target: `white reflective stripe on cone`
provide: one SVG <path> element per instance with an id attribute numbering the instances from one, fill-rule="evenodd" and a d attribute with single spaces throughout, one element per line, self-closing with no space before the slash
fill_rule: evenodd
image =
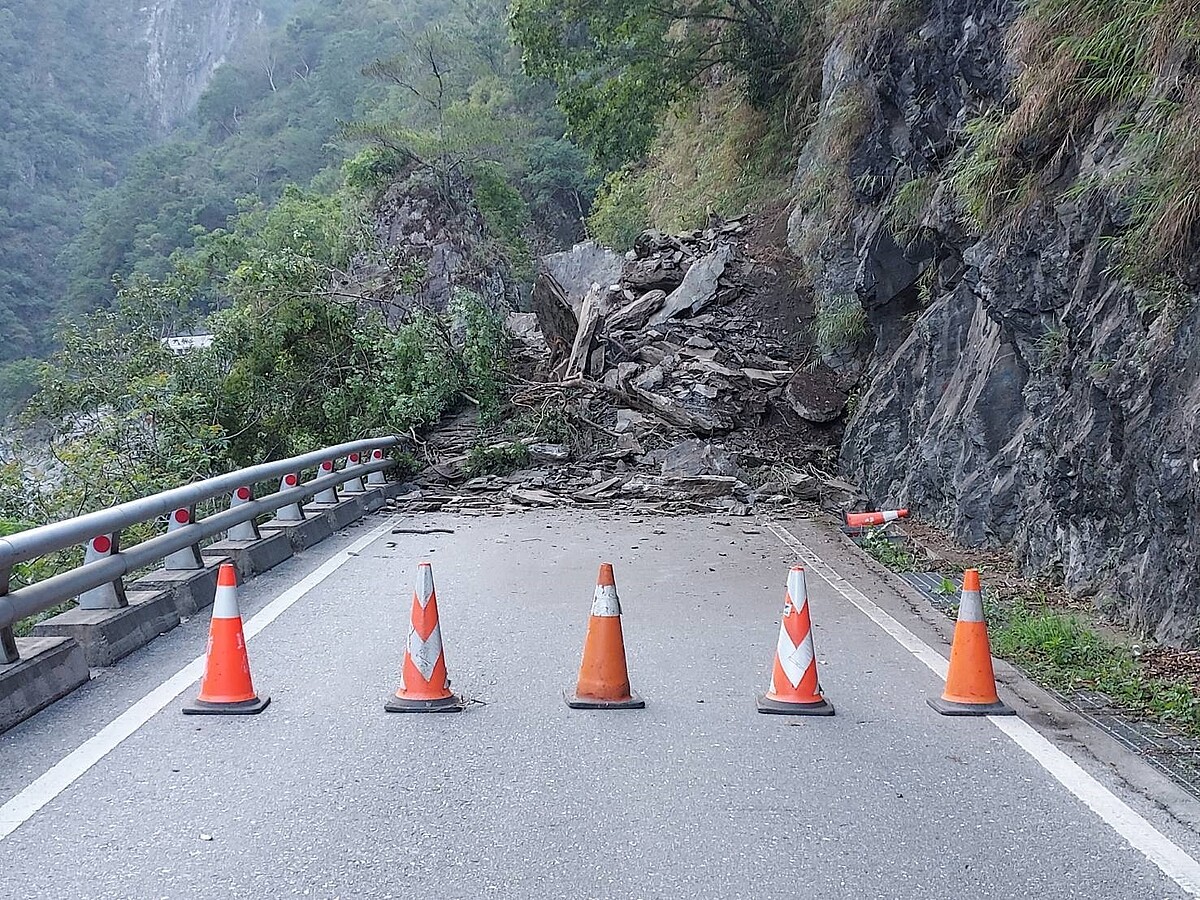
<path id="1" fill-rule="evenodd" d="M 960 597 L 958 621 L 969 622 L 984 622 L 984 614 L 981 594 L 977 591 L 962 591 Z"/>
<path id="2" fill-rule="evenodd" d="M 427 682 L 432 677 L 435 667 L 443 652 L 440 622 L 433 630 L 427 639 L 422 639 L 414 627 L 410 629 L 407 644 L 408 656 Z"/>
<path id="3" fill-rule="evenodd" d="M 421 608 L 425 609 L 433 596 L 435 589 L 431 563 L 423 563 L 419 565 L 417 580 L 414 589 L 416 598 Z"/>
<path id="4" fill-rule="evenodd" d="M 615 617 L 621 615 L 620 603 L 615 585 L 597 585 L 595 592 L 591 615 L 599 617 Z"/>
<path id="5" fill-rule="evenodd" d="M 807 602 L 805 572 L 803 568 L 798 567 L 794 567 L 789 571 L 788 580 L 788 594 L 793 606 L 799 609 L 801 605 Z"/>
<path id="6" fill-rule="evenodd" d="M 237 586 L 218 586 L 216 593 L 213 608 L 212 619 L 241 619 L 237 596 Z"/>
<path id="7" fill-rule="evenodd" d="M 810 629 L 798 645 L 793 645 L 791 638 L 785 627 L 781 627 L 779 639 L 777 645 L 777 655 L 780 665 L 787 677 L 793 688 L 797 688 L 813 661 L 815 653 Z"/>

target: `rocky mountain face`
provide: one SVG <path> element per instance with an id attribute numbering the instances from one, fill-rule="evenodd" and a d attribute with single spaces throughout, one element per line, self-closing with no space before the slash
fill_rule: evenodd
<path id="1" fill-rule="evenodd" d="M 154 0 L 138 7 L 132 31 L 141 30 L 141 40 L 146 49 L 143 87 L 144 99 L 153 121 L 160 133 L 166 133 L 178 124 L 193 110 L 216 70 L 225 60 L 232 47 L 260 21 L 261 13 L 256 0 L 211 0 L 200 4 L 179 0 Z"/>
<path id="2" fill-rule="evenodd" d="M 970 546 L 1012 544 L 1029 571 L 1052 573 L 1118 618 L 1169 644 L 1200 645 L 1200 522 L 1200 308 L 1187 285 L 1177 287 L 1168 303 L 1131 287 L 1115 273 L 1113 234 L 1131 215 L 1120 197 L 1071 188 L 1126 163 L 1133 150 L 1107 121 L 1063 150 L 1038 184 L 1037 200 L 988 228 L 966 230 L 953 187 L 953 169 L 972 119 L 1011 103 L 1013 26 L 1022 10 L 1018 0 L 933 0 L 908 28 L 877 34 L 866 48 L 838 40 L 824 59 L 821 120 L 801 163 L 801 185 L 822 163 L 821 141 L 855 109 L 855 141 L 847 159 L 850 211 L 843 227 L 813 241 L 824 211 L 812 201 L 802 202 L 791 218 L 791 242 L 815 277 L 819 303 L 858 303 L 869 327 L 852 354 L 832 354 L 829 360 L 860 387 L 841 453 L 842 468 L 877 504 L 912 506 L 921 516 L 945 524 Z M 896 214 L 905 190 L 924 199 L 915 215 Z"/>
<path id="3" fill-rule="evenodd" d="M 466 179 L 456 178 L 449 187 L 427 172 L 417 171 L 395 181 L 377 201 L 370 224 L 375 247 L 355 260 L 344 287 L 356 296 L 369 297 L 391 323 L 400 322 L 416 309 L 442 312 L 450 306 L 458 289 L 475 293 L 496 310 L 515 310 L 520 298 L 520 288 L 502 249 L 497 246 L 475 201 L 472 185 Z"/>

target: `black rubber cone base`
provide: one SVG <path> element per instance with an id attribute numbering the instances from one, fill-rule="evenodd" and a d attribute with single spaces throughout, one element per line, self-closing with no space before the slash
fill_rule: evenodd
<path id="1" fill-rule="evenodd" d="M 404 699 L 393 695 L 385 704 L 385 711 L 395 713 L 451 713 L 460 712 L 465 709 L 466 704 L 462 698 L 456 695 L 439 700 L 421 701 Z"/>
<path id="2" fill-rule="evenodd" d="M 937 712 L 946 716 L 1007 716 L 1016 715 L 1014 710 L 1002 702 L 991 704 L 966 704 L 949 701 L 939 698 L 929 698 L 927 702 Z"/>
<path id="3" fill-rule="evenodd" d="M 809 716 L 831 716 L 835 714 L 835 710 L 832 704 L 824 700 L 818 703 L 786 703 L 770 699 L 765 695 L 757 697 L 757 708 L 760 713 L 778 715 Z"/>
<path id="4" fill-rule="evenodd" d="M 270 697 L 261 697 L 250 701 L 235 703 L 213 703 L 200 700 L 196 700 L 182 708 L 183 715 L 254 715 L 262 712 L 270 703 Z"/>
<path id="5" fill-rule="evenodd" d="M 629 699 L 618 701 L 605 701 L 592 698 L 580 697 L 573 689 L 567 689 L 564 693 L 564 698 L 568 706 L 573 709 L 598 710 L 645 709 L 646 701 L 639 695 L 631 690 Z"/>

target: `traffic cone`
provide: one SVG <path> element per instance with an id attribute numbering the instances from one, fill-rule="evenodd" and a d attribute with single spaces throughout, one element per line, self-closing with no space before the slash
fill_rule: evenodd
<path id="1" fill-rule="evenodd" d="M 880 526 L 909 516 L 909 509 L 892 510 L 858 513 L 847 513 L 846 518 L 847 526 L 851 528 L 862 528 Z"/>
<path id="2" fill-rule="evenodd" d="M 944 716 L 1014 715 L 1015 711 L 1000 701 L 996 687 L 989 641 L 981 597 L 978 570 L 971 569 L 965 572 L 944 694 L 940 699 L 928 699 L 929 705 Z"/>
<path id="3" fill-rule="evenodd" d="M 189 715 L 247 715 L 261 713 L 270 702 L 270 697 L 258 698 L 253 687 L 242 623 L 237 598 L 237 572 L 232 564 L 226 563 L 220 567 L 209 637 L 205 672 L 197 699 L 183 708 L 183 713 Z"/>
<path id="4" fill-rule="evenodd" d="M 600 568 L 585 643 L 582 662 L 575 692 L 566 691 L 564 695 L 568 706 L 577 709 L 639 709 L 645 707 L 645 701 L 631 690 L 628 676 L 621 621 L 621 612 L 612 565 L 604 562 Z"/>
<path id="5" fill-rule="evenodd" d="M 430 563 L 422 563 L 419 567 L 412 605 L 410 626 L 402 669 L 400 687 L 384 706 L 387 712 L 460 712 L 466 707 L 463 699 L 451 693 L 441 635 L 435 587 Z"/>
<path id="6" fill-rule="evenodd" d="M 789 574 L 787 592 L 770 684 L 769 691 L 757 700 L 758 712 L 766 714 L 828 716 L 835 714 L 834 707 L 822 697 L 819 683 L 808 600 L 806 591 L 804 567 L 792 567 Z M 799 597 L 800 607 L 795 606 Z"/>

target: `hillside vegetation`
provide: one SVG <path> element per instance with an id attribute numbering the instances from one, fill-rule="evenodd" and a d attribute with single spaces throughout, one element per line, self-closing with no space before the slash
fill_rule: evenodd
<path id="1" fill-rule="evenodd" d="M 482 223 L 471 264 L 529 275 L 533 251 L 577 238 L 595 190 L 585 156 L 566 139 L 550 93 L 521 74 L 519 56 L 507 37 L 503 3 L 428 2 L 396 6 L 349 0 L 301 6 L 248 61 L 226 66 L 201 99 L 193 139 L 173 139 L 138 156 L 127 179 L 98 198 L 73 252 L 95 267 L 96 278 L 74 281 L 80 312 L 58 331 L 51 361 L 33 368 L 37 389 L 25 417 L 49 429 L 52 460 L 46 474 L 11 456 L 0 477 L 0 517 L 30 523 L 94 508 L 191 478 L 371 433 L 424 427 L 462 401 L 495 416 L 506 362 L 502 309 L 465 277 L 450 284 L 448 308 L 387 308 L 395 292 L 426 277 L 423 260 L 399 258 L 379 240 L 390 206 L 411 195 L 431 204 L 426 216 Z M 213 348 L 177 356 L 163 348 L 163 337 L 197 330 L 213 332 Z M 100 273 L 118 277 L 102 289 Z"/>

